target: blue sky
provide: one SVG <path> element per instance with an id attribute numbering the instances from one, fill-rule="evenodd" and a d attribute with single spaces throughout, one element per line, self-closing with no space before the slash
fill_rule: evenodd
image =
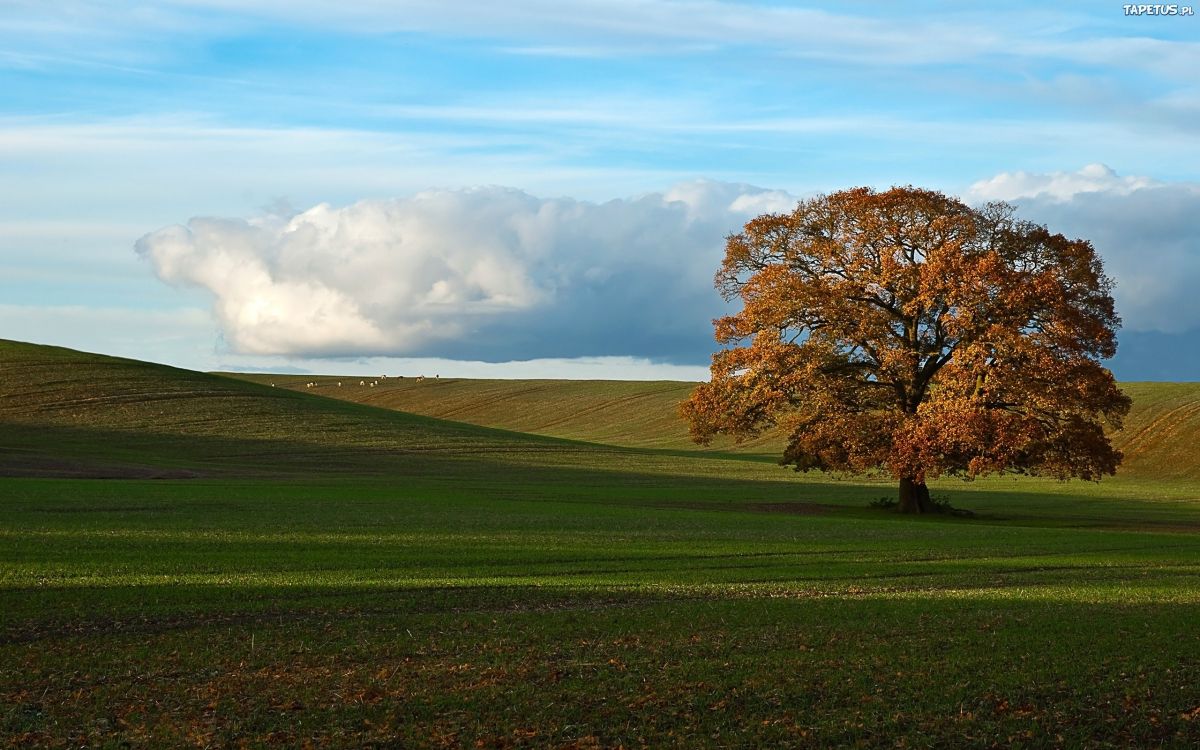
<path id="1" fill-rule="evenodd" d="M 433 2 L 210 0 L 148 2 L 8 2 L 0 7 L 0 334 L 200 368 L 258 368 L 345 372 L 441 368 L 444 373 L 701 377 L 711 348 L 709 319 L 723 310 L 711 284 L 724 236 L 759 210 L 778 210 L 799 197 L 856 185 L 918 184 L 977 200 L 1006 199 L 1052 229 L 1093 239 L 1115 277 L 1126 326 L 1114 369 L 1121 378 L 1200 379 L 1200 308 L 1191 292 L 1200 281 L 1200 146 L 1200 21 L 1194 16 L 1127 17 L 1121 3 L 1013 3 L 1001 12 L 961 3 L 824 3 L 609 0 L 605 2 Z"/>

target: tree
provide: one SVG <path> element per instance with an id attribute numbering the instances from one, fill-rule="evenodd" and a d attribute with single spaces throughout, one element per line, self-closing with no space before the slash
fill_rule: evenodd
<path id="1" fill-rule="evenodd" d="M 749 221 L 742 232 L 728 237 L 725 258 L 714 282 L 726 300 L 742 299 L 742 311 L 714 321 L 716 341 L 727 347 L 713 355 L 710 381 L 699 386 L 681 406 L 694 440 L 705 444 L 719 433 L 744 438 L 781 425 L 789 435 L 782 462 L 801 470 L 867 471 L 885 469 L 899 481 L 899 510 L 918 513 L 932 510 L 926 480 L 945 474 L 971 477 L 1004 470 L 1089 479 L 1113 473 L 1123 456 L 1109 443 L 1104 427 L 1118 429 L 1131 404 L 1100 360 L 1114 355 L 1119 322 L 1111 295 L 1112 284 L 1091 244 L 1016 218 L 1013 207 L 1000 202 L 974 208 L 938 192 L 898 186 L 885 192 L 856 188 L 802 201 L 791 214 L 766 214 Z"/>

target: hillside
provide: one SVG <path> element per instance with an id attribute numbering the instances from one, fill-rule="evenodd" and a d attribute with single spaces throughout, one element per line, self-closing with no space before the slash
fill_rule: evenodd
<path id="1" fill-rule="evenodd" d="M 726 451 L 776 457 L 781 447 L 781 437 L 772 435 L 736 444 L 730 440 L 718 440 L 708 448 L 698 446 L 689 439 L 686 426 L 676 412 L 679 402 L 686 399 L 695 384 L 675 381 L 539 380 L 517 380 L 393 377 L 383 379 L 352 377 L 239 374 L 230 373 L 232 377 L 389 409 L 527 433 L 627 447 L 693 451 Z M 306 388 L 308 382 L 316 383 L 314 388 Z"/>
<path id="2" fill-rule="evenodd" d="M 10 475 L 149 477 L 339 473 L 368 474 L 428 471 L 440 460 L 501 461 L 505 464 L 564 459 L 581 451 L 606 452 L 604 448 L 574 445 L 556 440 L 366 407 L 225 377 L 54 347 L 0 340 L 0 473 Z"/>
<path id="3" fill-rule="evenodd" d="M 1122 431 L 1114 433 L 1114 442 L 1126 455 L 1122 473 L 1170 478 L 1200 478 L 1200 383 L 1122 383 L 1122 389 L 1133 399 L 1133 407 Z"/>
<path id="4" fill-rule="evenodd" d="M 209 374 L 58 348 L 0 340 L 0 473 L 11 475 L 150 477 L 347 473 L 382 475 L 443 471 L 445 462 L 474 464 L 470 469 L 486 473 L 488 466 L 547 464 L 619 468 L 630 459 L 620 448 L 666 450 L 654 471 L 702 474 L 725 471 L 720 464 L 682 467 L 680 451 L 698 455 L 676 410 L 694 384 L 676 382 L 424 379 L 394 377 L 375 381 L 355 377 Z M 1133 383 L 1123 386 L 1135 403 L 1125 428 L 1113 438 L 1127 456 L 1121 474 L 1166 479 L 1200 477 L 1200 383 Z M 712 446 L 708 451 L 733 451 L 771 463 L 781 447 L 779 436 L 768 436 L 738 446 L 728 442 Z"/>
<path id="5" fill-rule="evenodd" d="M 281 388 L 305 390 L 339 399 L 411 413 L 534 434 L 623 446 L 695 451 L 701 449 L 690 441 L 676 408 L 694 387 L 694 383 L 661 381 L 486 380 L 447 378 L 418 380 L 411 377 L 378 379 L 238 374 L 239 378 L 262 383 L 273 382 Z M 1127 454 L 1122 474 L 1177 478 L 1200 478 L 1200 398 L 1200 383 L 1129 383 L 1121 386 L 1133 398 L 1133 408 L 1124 429 L 1114 434 L 1114 443 Z M 769 435 L 737 446 L 729 441 L 716 443 L 709 450 L 730 451 L 772 457 L 779 455 L 782 443 L 780 435 Z M 315 389 L 305 389 L 306 382 L 316 382 Z"/>

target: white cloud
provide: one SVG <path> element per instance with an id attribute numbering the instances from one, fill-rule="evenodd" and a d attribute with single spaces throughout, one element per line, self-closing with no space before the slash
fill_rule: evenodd
<path id="1" fill-rule="evenodd" d="M 667 192 L 602 203 L 535 197 L 519 190 L 496 187 L 427 191 L 405 199 L 361 202 L 337 209 L 324 203 L 291 217 L 260 216 L 250 220 L 199 218 L 143 236 L 136 247 L 165 282 L 205 288 L 214 295 L 216 317 L 228 343 L 237 352 L 297 356 L 424 355 L 493 360 L 616 355 L 695 359 L 712 345 L 708 321 L 721 310 L 710 279 L 721 258 L 724 236 L 761 211 L 791 209 L 796 199 L 782 192 L 706 181 L 679 184 Z"/>
<path id="2" fill-rule="evenodd" d="M 1162 184 L 1148 177 L 1132 176 L 1121 176 L 1104 164 L 1092 163 L 1074 172 L 1033 173 L 1022 171 L 1001 173 L 991 178 L 979 181 L 971 185 L 966 197 L 973 201 L 1012 201 L 1024 198 L 1037 198 L 1063 201 L 1072 199 L 1080 193 L 1099 192 L 1120 195 L 1127 195 L 1137 190 Z"/>
<path id="3" fill-rule="evenodd" d="M 1122 176 L 1102 164 L 1091 164 L 1075 172 L 1031 173 L 1004 173 L 972 185 L 965 196 L 971 201 L 1004 200 L 1017 204 L 1021 216 L 1047 225 L 1050 230 L 1092 241 L 1118 285 L 1114 295 L 1127 330 L 1177 333 L 1200 327 L 1200 235 L 1195 216 L 1200 215 L 1200 184 L 1162 181 L 1140 176 Z"/>
<path id="4" fill-rule="evenodd" d="M 322 204 L 290 217 L 266 215 L 249 220 L 200 218 L 144 236 L 137 246 L 164 281 L 211 291 L 219 327 L 234 352 L 305 357 L 390 355 L 497 361 L 625 355 L 675 362 L 699 362 L 713 348 L 708 320 L 724 311 L 710 284 L 722 253 L 722 238 L 757 213 L 790 210 L 797 198 L 784 192 L 697 180 L 638 198 L 597 203 L 564 198 L 542 199 L 518 190 L 497 187 L 427 191 L 404 199 L 361 202 L 339 208 Z M 1175 333 L 1200 327 L 1200 232 L 1193 218 L 1200 213 L 1200 186 L 1119 174 L 1095 163 L 1073 172 L 1007 172 L 973 184 L 966 196 L 971 201 L 1003 199 L 1017 203 L 1021 215 L 1067 235 L 1091 239 L 1117 282 L 1115 296 L 1127 330 Z"/>

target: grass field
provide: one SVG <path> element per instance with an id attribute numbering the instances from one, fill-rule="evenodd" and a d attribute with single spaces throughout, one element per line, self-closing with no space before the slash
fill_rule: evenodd
<path id="1" fill-rule="evenodd" d="M 0 342 L 0 736 L 9 747 L 238 746 L 539 747 L 1195 747 L 1200 739 L 1200 499 L 1189 385 L 1137 385 L 1128 447 L 1152 455 L 1115 480 L 1092 484 L 1001 478 L 972 483 L 942 482 L 934 489 L 975 518 L 907 518 L 867 508 L 870 499 L 895 493 L 890 482 L 795 474 L 755 455 L 689 451 L 683 442 L 655 441 L 649 396 L 627 384 L 631 419 L 622 431 L 604 408 L 592 412 L 593 432 L 567 433 L 577 441 L 492 429 L 327 398 L 337 385 L 306 393 L 269 385 L 44 347 Z M 604 431 L 624 447 L 581 442 Z"/>

